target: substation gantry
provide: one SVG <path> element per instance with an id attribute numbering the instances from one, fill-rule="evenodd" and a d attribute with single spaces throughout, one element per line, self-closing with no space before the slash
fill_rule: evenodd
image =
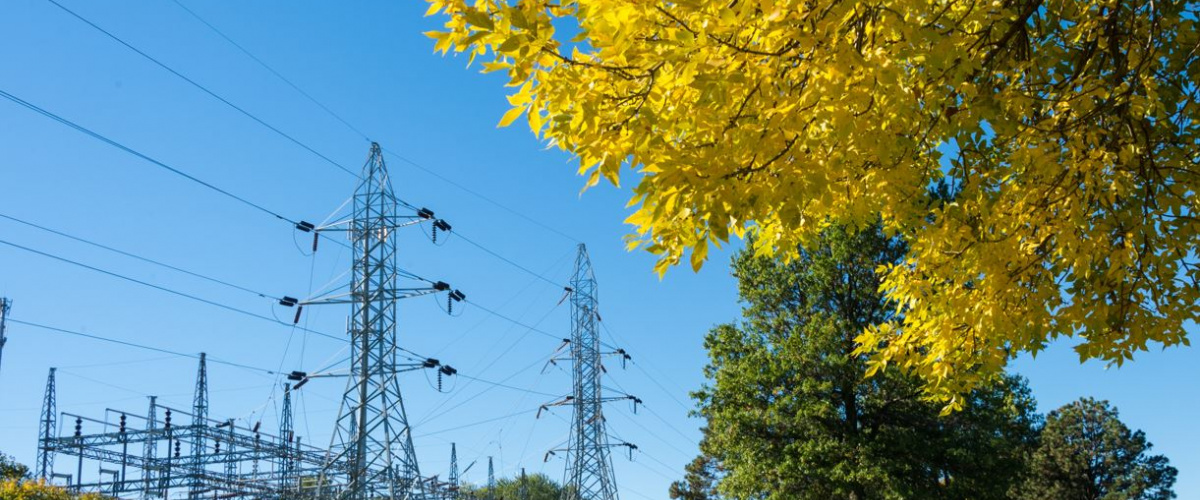
<path id="1" fill-rule="evenodd" d="M 345 304 L 350 306 L 351 369 L 329 448 L 302 442 L 293 430 L 292 392 L 316 376 L 294 371 L 289 377 L 296 385 L 283 385 L 283 410 L 274 435 L 263 430 L 261 421 L 251 424 L 209 418 L 206 355 L 200 355 L 192 408 L 186 410 L 162 405 L 153 396 L 145 413 L 108 409 L 101 419 L 57 411 L 54 369 L 49 374 L 39 427 L 36 477 L 67 486 L 73 492 L 95 492 L 118 498 L 409 500 L 461 499 L 456 470 L 447 483 L 420 474 L 397 375 L 410 370 L 435 369 L 441 375 L 454 375 L 455 370 L 432 359 L 411 363 L 398 360 L 396 301 L 409 297 L 446 292 L 450 305 L 466 296 L 443 282 L 428 282 L 427 286 L 405 287 L 400 280 L 414 277 L 397 267 L 396 229 L 427 222 L 436 230 L 450 231 L 449 223 L 433 217 L 432 211 L 403 203 L 394 196 L 379 144 L 373 143 L 353 199 L 353 214 L 345 220 L 320 227 L 304 221 L 296 229 L 314 234 L 314 250 L 319 233 L 346 231 L 353 253 L 352 278 L 348 293 L 302 301 L 284 297 L 283 306 L 297 306 L 296 322 L 305 305 Z M 60 429 L 60 424 L 73 424 L 73 429 Z M 401 205 L 414 213 L 401 214 Z"/>

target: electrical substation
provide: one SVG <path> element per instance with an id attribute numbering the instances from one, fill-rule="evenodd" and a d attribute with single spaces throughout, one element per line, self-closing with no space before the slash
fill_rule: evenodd
<path id="1" fill-rule="evenodd" d="M 312 235 L 314 252 L 321 241 L 349 246 L 353 256 L 350 282 L 337 292 L 304 299 L 281 297 L 278 304 L 295 309 L 296 323 L 306 307 L 348 307 L 349 368 L 321 373 L 290 372 L 283 387 L 282 408 L 278 422 L 242 421 L 209 414 L 208 356 L 199 353 L 191 408 L 170 407 L 149 396 L 146 408 L 106 409 L 102 415 L 83 415 L 69 411 L 70 403 L 57 401 L 54 367 L 48 373 L 40 420 L 34 477 L 76 492 L 131 499 L 387 499 L 440 500 L 476 498 L 462 489 L 455 445 L 451 445 L 449 470 L 445 476 L 421 470 L 403 397 L 400 373 L 432 369 L 440 380 L 457 375 L 457 370 L 433 358 L 416 358 L 398 342 L 397 302 L 406 298 L 437 294 L 444 295 L 448 312 L 467 295 L 444 282 L 425 280 L 398 268 L 396 232 L 410 226 L 429 225 L 433 239 L 454 229 L 428 209 L 412 206 L 394 196 L 381 148 L 373 142 L 347 217 L 329 224 L 295 223 L 296 230 Z M 623 366 L 630 357 L 625 350 L 604 345 L 600 338 L 597 283 L 585 245 L 579 244 L 569 285 L 562 288 L 570 305 L 571 337 L 563 340 L 558 361 L 570 362 L 573 386 L 569 394 L 541 406 L 540 412 L 555 407 L 571 407 L 572 417 L 567 448 L 547 451 L 546 458 L 565 453 L 563 500 L 616 500 L 618 496 L 611 449 L 637 450 L 632 443 L 610 441 L 603 410 L 605 402 L 630 401 L 636 409 L 641 400 L 629 394 L 604 394 L 602 357 L 616 356 Z M 292 396 L 313 378 L 340 377 L 347 381 L 330 443 L 305 442 L 296 432 Z M 0 303 L 0 349 L 10 308 L 7 298 Z M 495 485 L 492 457 L 488 458 L 487 487 Z"/>

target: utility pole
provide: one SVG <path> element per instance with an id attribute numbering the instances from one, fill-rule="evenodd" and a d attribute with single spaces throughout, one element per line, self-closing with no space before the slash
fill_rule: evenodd
<path id="1" fill-rule="evenodd" d="M 5 345 L 7 341 L 6 332 L 6 321 L 11 309 L 11 300 L 6 298 L 0 297 L 0 365 L 2 365 L 3 351 Z"/>
<path id="2" fill-rule="evenodd" d="M 48 374 L 39 426 L 39 439 L 35 477 L 44 481 L 48 480 L 53 472 L 54 451 L 50 440 L 56 437 L 56 419 L 57 415 L 56 406 L 55 368 L 51 367 Z"/>
<path id="3" fill-rule="evenodd" d="M 573 397 L 570 402 L 573 407 L 573 423 L 568 443 L 563 496 L 563 500 L 617 500 L 618 496 L 611 460 L 605 419 L 602 411 L 603 399 L 601 384 L 602 371 L 597 306 L 597 284 L 585 245 L 580 244 L 571 283 L 571 316 L 572 320 L 571 355 L 573 362 Z"/>
<path id="4" fill-rule="evenodd" d="M 353 250 L 352 280 L 350 290 L 352 316 L 350 324 L 351 370 L 330 447 L 328 463 L 349 463 L 348 471 L 340 472 L 326 468 L 322 476 L 341 474 L 348 476 L 346 485 L 338 497 L 345 500 L 365 500 L 377 498 L 404 500 L 420 495 L 419 469 L 397 375 L 397 301 L 406 291 L 400 288 L 395 232 L 403 223 L 397 212 L 397 203 L 379 144 L 372 143 L 369 157 L 362 171 L 361 180 L 353 198 L 353 214 L 348 230 Z"/>

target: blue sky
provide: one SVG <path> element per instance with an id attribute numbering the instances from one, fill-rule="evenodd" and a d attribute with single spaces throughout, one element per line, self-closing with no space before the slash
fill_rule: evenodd
<path id="1" fill-rule="evenodd" d="M 647 405 L 635 415 L 621 403 L 608 408 L 610 431 L 641 447 L 633 459 L 613 457 L 623 498 L 665 498 L 666 488 L 696 451 L 698 421 L 687 418 L 687 393 L 701 383 L 703 333 L 713 325 L 737 318 L 736 289 L 719 252 L 701 273 L 676 268 L 661 281 L 651 272 L 652 256 L 624 251 L 627 190 L 601 186 L 582 195 L 571 159 L 540 144 L 524 127 L 494 128 L 507 106 L 502 77 L 466 68 L 465 58 L 435 56 L 422 32 L 436 28 L 437 19 L 423 18 L 423 2 L 190 2 L 185 4 L 379 143 L 421 167 L 387 156 L 397 194 L 414 205 L 430 207 L 475 242 L 557 281 L 567 281 L 576 241 L 588 244 L 600 285 L 600 309 L 612 342 L 630 350 L 637 364 L 623 371 L 610 361 L 611 384 L 641 397 Z M 85 25 L 44 0 L 13 0 L 0 7 L 0 88 L 286 216 L 317 222 L 334 212 L 354 190 L 354 179 Z M 313 257 L 303 252 L 308 242 L 283 223 L 3 100 L 0 110 L 0 212 L 271 294 L 301 296 L 337 278 L 348 266 L 348 256 L 327 244 Z M 542 456 L 565 441 L 569 411 L 533 418 L 536 406 L 570 390 L 569 374 L 556 368 L 539 373 L 558 342 L 468 305 L 448 317 L 433 298 L 423 297 L 401 304 L 402 344 L 417 352 L 439 358 L 465 374 L 520 387 L 520 391 L 457 379 L 440 392 L 422 372 L 402 380 L 423 473 L 445 475 L 451 441 L 458 443 L 460 468 L 479 459 L 465 479 L 483 481 L 487 456 L 495 456 L 498 475 L 540 471 L 561 479 L 563 461 Z M 338 354 L 338 343 L 0 245 L 0 294 L 14 299 L 13 318 L 269 368 L 312 370 Z M 149 393 L 183 408 L 190 403 L 195 361 L 11 325 L 0 380 L 0 449 L 32 464 L 38 411 L 47 368 L 59 366 L 59 409 L 100 416 L 107 406 L 142 413 Z M 68 7 L 344 166 L 358 169 L 367 155 L 368 143 L 170 2 L 89 2 L 61 0 Z M 1194 348 L 1147 353 L 1119 370 L 1079 361 L 1065 344 L 1014 366 L 1029 378 L 1044 411 L 1086 394 L 1109 400 L 1180 469 L 1179 497 L 1200 498 L 1200 433 L 1193 424 L 1200 413 L 1194 382 L 1200 379 L 1200 356 Z M 415 228 L 401 236 L 401 266 L 421 276 L 448 281 L 483 306 L 558 336 L 568 336 L 569 321 L 560 290 L 452 236 L 435 244 Z M 264 299 L 102 251 L 0 219 L 0 238 L 268 316 L 292 314 Z M 210 366 L 212 415 L 273 421 L 279 404 L 276 379 L 226 366 Z M 342 382 L 318 379 L 299 392 L 297 428 L 307 443 L 328 443 Z M 310 329 L 341 332 L 346 311 L 329 306 L 305 310 Z M 519 216 L 427 173 L 427 169 L 513 209 Z"/>

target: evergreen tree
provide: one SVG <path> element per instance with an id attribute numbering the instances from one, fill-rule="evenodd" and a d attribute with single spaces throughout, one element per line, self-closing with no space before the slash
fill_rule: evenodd
<path id="1" fill-rule="evenodd" d="M 868 357 L 857 353 L 856 337 L 869 325 L 895 319 L 896 311 L 882 299 L 876 267 L 898 262 L 905 253 L 904 245 L 875 227 L 858 232 L 831 226 L 790 264 L 742 251 L 732 262 L 744 306 L 742 322 L 715 327 L 705 339 L 710 361 L 704 372 L 709 382 L 697 395 L 701 415 L 709 421 L 702 451 L 722 465 L 718 491 L 732 498 L 799 499 L 1003 499 L 1020 477 L 1025 458 L 1034 444 L 1037 420 L 1035 404 L 1023 380 L 1010 376 L 968 394 L 959 412 L 940 417 L 941 405 L 923 398 L 919 380 L 896 369 L 886 369 L 872 377 L 866 377 Z"/>
<path id="2" fill-rule="evenodd" d="M 1084 398 L 1049 413 L 1040 438 L 1040 443 L 1031 460 L 1029 477 L 1016 497 L 1026 500 L 1056 499 L 1063 500 L 1163 500 L 1175 498 L 1172 488 L 1178 472 L 1163 455 L 1148 455 L 1151 445 L 1142 431 L 1132 431 L 1118 419 L 1118 412 L 1105 401 Z"/>
<path id="3" fill-rule="evenodd" d="M 560 500 L 563 492 L 563 487 L 544 474 L 534 474 L 511 478 L 503 478 L 496 481 L 495 489 L 465 485 L 462 490 L 465 496 L 483 499 L 506 500 Z"/>
<path id="4" fill-rule="evenodd" d="M 677 500 L 719 500 L 723 497 L 715 490 L 719 472 L 719 465 L 714 457 L 702 453 L 686 466 L 684 479 L 671 484 L 668 493 L 670 499 Z M 707 434 L 707 428 L 703 431 Z"/>

